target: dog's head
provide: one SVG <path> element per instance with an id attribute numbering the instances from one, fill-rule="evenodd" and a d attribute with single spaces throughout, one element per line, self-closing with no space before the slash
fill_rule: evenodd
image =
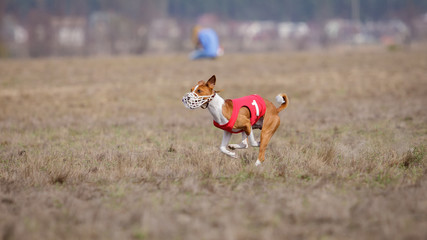
<path id="1" fill-rule="evenodd" d="M 207 82 L 201 81 L 199 81 L 192 89 L 191 87 L 191 91 L 183 96 L 182 101 L 187 108 L 191 109 L 195 109 L 199 107 L 206 108 L 208 104 L 213 98 L 215 96 L 215 92 L 213 89 L 215 85 L 216 81 L 216 78 L 214 74 Z"/>

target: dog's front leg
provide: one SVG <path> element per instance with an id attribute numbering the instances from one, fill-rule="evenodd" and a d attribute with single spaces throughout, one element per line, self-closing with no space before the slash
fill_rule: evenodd
<path id="1" fill-rule="evenodd" d="M 248 138 L 249 138 L 249 141 L 252 147 L 259 147 L 260 145 L 260 143 L 256 141 L 253 133 L 253 130 L 251 130 L 251 132 Z"/>
<path id="2" fill-rule="evenodd" d="M 237 158 L 235 153 L 227 150 L 227 146 L 231 138 L 231 134 L 232 135 L 230 132 L 224 131 L 223 136 L 222 142 L 220 148 L 221 152 L 222 152 L 231 157 L 236 158 Z"/>
<path id="3" fill-rule="evenodd" d="M 237 149 L 244 149 L 248 148 L 247 137 L 246 133 L 244 132 L 242 132 L 242 142 L 239 144 L 231 144 L 227 146 L 232 150 Z"/>

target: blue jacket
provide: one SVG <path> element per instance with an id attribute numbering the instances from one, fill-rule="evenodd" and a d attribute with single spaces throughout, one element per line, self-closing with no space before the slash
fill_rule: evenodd
<path id="1" fill-rule="evenodd" d="M 218 36 L 217 35 L 215 31 L 211 29 L 203 29 L 198 33 L 198 37 L 199 41 L 203 48 L 206 55 L 210 57 L 216 57 L 218 52 L 219 44 Z"/>

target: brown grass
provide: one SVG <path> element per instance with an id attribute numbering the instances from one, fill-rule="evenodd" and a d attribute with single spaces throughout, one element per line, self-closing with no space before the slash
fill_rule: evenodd
<path id="1" fill-rule="evenodd" d="M 0 236 L 4 239 L 425 239 L 427 235 L 427 166 L 426 162 L 427 110 L 427 52 L 425 48 L 396 52 L 387 51 L 230 55 L 215 61 L 189 62 L 183 55 L 78 59 L 0 60 Z M 290 98 L 290 106 L 281 114 L 282 125 L 272 139 L 263 167 L 254 167 L 258 149 L 254 148 L 238 152 L 240 158 L 236 160 L 221 154 L 218 149 L 223 133 L 213 127 L 209 113 L 205 110 L 186 110 L 180 100 L 196 81 L 209 78 L 213 73 L 217 75 L 217 85 L 225 98 L 233 98 L 253 93 L 257 93 L 271 100 L 280 92 L 286 92 Z M 237 143 L 240 135 L 231 140 Z"/>

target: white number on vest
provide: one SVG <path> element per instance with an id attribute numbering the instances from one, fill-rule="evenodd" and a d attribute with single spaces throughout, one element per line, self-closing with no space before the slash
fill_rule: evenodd
<path id="1" fill-rule="evenodd" d="M 256 109 L 256 116 L 259 116 L 259 108 L 257 102 L 254 100 L 253 99 L 252 105 L 254 105 Z"/>

